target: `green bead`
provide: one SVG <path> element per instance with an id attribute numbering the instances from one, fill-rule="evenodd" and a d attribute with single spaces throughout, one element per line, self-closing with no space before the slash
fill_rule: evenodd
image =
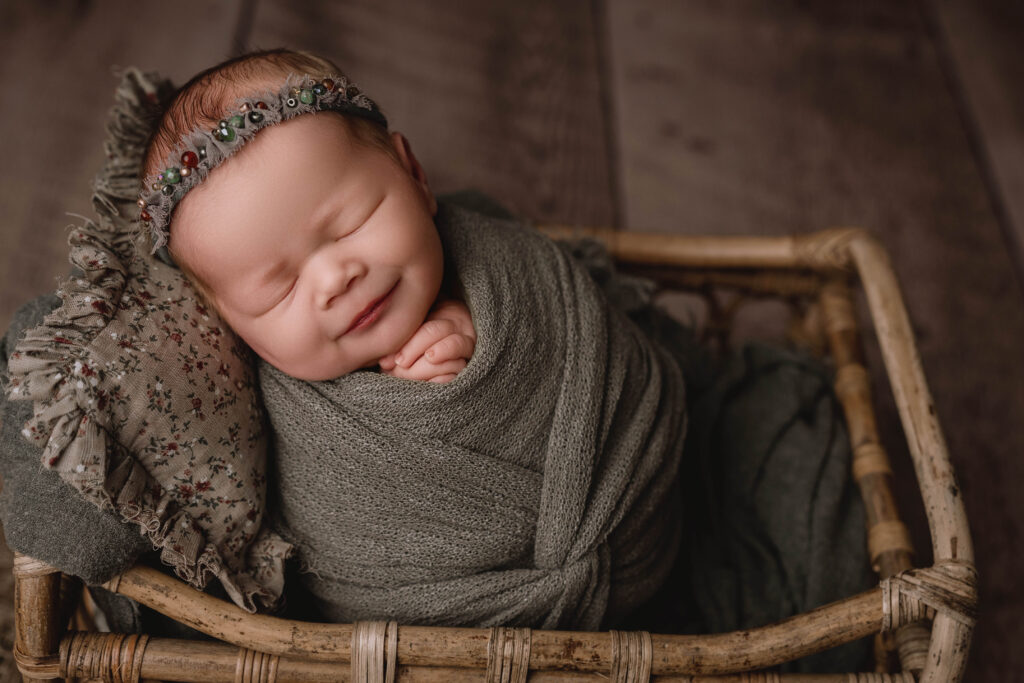
<path id="1" fill-rule="evenodd" d="M 222 127 L 215 133 L 215 137 L 220 141 L 225 142 L 230 142 L 234 140 L 236 136 L 234 129 L 227 127 Z"/>
<path id="2" fill-rule="evenodd" d="M 228 121 L 229 125 L 234 128 L 243 128 L 245 124 L 245 121 L 243 116 L 239 114 L 231 117 Z"/>
<path id="3" fill-rule="evenodd" d="M 175 184 L 180 182 L 181 178 L 180 169 L 176 167 L 172 167 L 164 170 L 164 182 L 168 184 Z"/>
<path id="4" fill-rule="evenodd" d="M 312 104 L 316 102 L 316 98 L 312 90 L 306 89 L 302 89 L 299 94 L 299 98 L 303 103 L 308 104 Z"/>

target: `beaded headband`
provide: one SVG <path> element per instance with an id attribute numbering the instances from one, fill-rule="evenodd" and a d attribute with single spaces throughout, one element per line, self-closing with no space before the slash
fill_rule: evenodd
<path id="1" fill-rule="evenodd" d="M 145 179 L 138 203 L 142 226 L 152 237 L 152 251 L 169 263 L 166 247 L 169 236 L 170 219 L 175 207 L 188 192 L 202 182 L 211 171 L 238 150 L 260 130 L 302 114 L 328 110 L 360 116 L 387 126 L 387 122 L 377 105 L 344 76 L 338 74 L 318 80 L 306 75 L 299 78 L 290 76 L 279 90 L 240 98 L 213 130 L 198 127 L 186 135 L 164 162 L 162 172 Z"/>

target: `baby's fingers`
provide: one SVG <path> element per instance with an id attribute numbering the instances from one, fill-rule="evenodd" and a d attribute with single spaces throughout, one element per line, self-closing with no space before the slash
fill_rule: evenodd
<path id="1" fill-rule="evenodd" d="M 395 354 L 389 354 L 379 359 L 378 364 L 382 370 L 386 371 L 394 369 L 396 365 L 395 358 Z"/>
<path id="2" fill-rule="evenodd" d="M 448 336 L 428 348 L 424 355 L 426 359 L 435 364 L 454 359 L 469 359 L 473 354 L 475 342 L 463 334 L 456 333 Z"/>
<path id="3" fill-rule="evenodd" d="M 406 370 L 396 369 L 396 373 L 401 371 L 400 377 L 419 380 L 429 380 L 449 374 L 456 375 L 464 369 L 466 365 L 466 359 L 454 359 L 435 364 L 428 361 L 423 357 L 410 368 Z"/>
<path id="4" fill-rule="evenodd" d="M 456 331 L 454 323 L 444 319 L 435 319 L 425 321 L 412 337 L 399 351 L 395 357 L 397 365 L 404 368 L 409 368 L 421 358 L 428 348 Z"/>

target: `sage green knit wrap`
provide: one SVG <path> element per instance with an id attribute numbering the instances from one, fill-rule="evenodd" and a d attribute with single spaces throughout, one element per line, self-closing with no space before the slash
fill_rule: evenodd
<path id="1" fill-rule="evenodd" d="M 275 437 L 276 459 L 269 481 L 276 490 L 279 532 L 298 547 L 307 585 L 330 620 L 394 619 L 404 624 L 484 626 L 501 624 L 591 630 L 649 598 L 664 580 L 680 546 L 681 520 L 676 482 L 686 424 L 683 379 L 677 363 L 605 299 L 601 290 L 565 247 L 516 222 L 498 220 L 443 204 L 436 220 L 446 253 L 446 267 L 460 282 L 478 334 L 474 357 L 454 381 L 443 385 L 399 379 L 365 369 L 328 382 L 301 382 L 262 363 L 260 378 Z"/>

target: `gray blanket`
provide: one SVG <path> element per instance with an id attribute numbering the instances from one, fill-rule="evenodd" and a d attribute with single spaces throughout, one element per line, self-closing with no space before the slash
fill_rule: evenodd
<path id="1" fill-rule="evenodd" d="M 373 371 L 358 371 L 329 382 L 303 382 L 261 364 L 261 385 L 275 435 L 275 463 L 280 533 L 297 547 L 306 566 L 309 587 L 331 620 L 395 619 L 404 624 L 488 625 L 509 624 L 549 628 L 594 629 L 639 605 L 663 583 L 677 553 L 681 532 L 676 473 L 681 458 L 685 423 L 684 384 L 678 363 L 607 300 L 587 271 L 565 248 L 521 225 L 442 204 L 437 220 L 450 273 L 456 273 L 479 336 L 470 364 L 448 385 L 401 380 Z"/>
<path id="2" fill-rule="evenodd" d="M 623 627 L 689 633 L 723 632 L 765 625 L 866 590 L 874 581 L 867 560 L 863 504 L 851 479 L 849 440 L 828 372 L 820 363 L 805 355 L 775 347 L 751 345 L 730 356 L 709 382 L 696 381 L 688 374 L 691 405 L 685 469 L 681 478 L 684 493 L 686 529 L 682 555 L 667 586 Z M 783 668 L 789 672 L 861 671 L 871 643 L 867 639 L 815 655 Z"/>

